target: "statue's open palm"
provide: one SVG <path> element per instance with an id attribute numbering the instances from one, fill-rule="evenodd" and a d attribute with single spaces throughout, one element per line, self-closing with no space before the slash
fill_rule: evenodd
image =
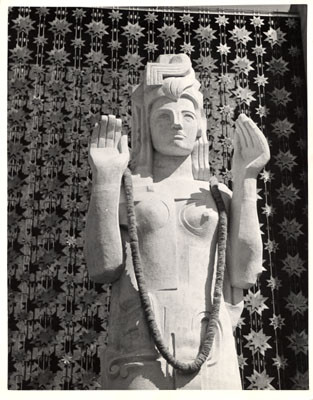
<path id="1" fill-rule="evenodd" d="M 120 179 L 128 164 L 129 158 L 128 141 L 127 134 L 122 133 L 122 125 L 121 120 L 112 115 L 107 116 L 102 116 L 100 122 L 95 124 L 91 137 L 89 151 L 89 161 L 93 175 L 93 184 L 119 183 Z"/>
<path id="2" fill-rule="evenodd" d="M 251 177 L 256 177 L 258 174 L 270 159 L 270 150 L 266 139 L 262 132 L 252 120 L 244 114 L 240 114 L 235 123 L 236 125 L 236 130 L 234 140 L 234 153 L 233 157 L 232 170 L 234 178 L 235 179 L 241 175 L 247 175 Z"/>

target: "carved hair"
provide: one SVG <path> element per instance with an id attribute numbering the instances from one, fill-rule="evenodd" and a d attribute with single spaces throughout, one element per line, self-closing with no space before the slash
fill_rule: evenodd
<path id="1" fill-rule="evenodd" d="M 148 63 L 145 72 L 143 81 L 134 91 L 132 97 L 132 154 L 131 167 L 134 174 L 138 174 L 142 177 L 151 177 L 153 164 L 153 151 L 150 128 L 149 118 L 152 107 L 155 101 L 162 97 L 166 97 L 175 101 L 182 97 L 187 98 L 193 102 L 198 123 L 197 141 L 201 138 L 203 142 L 207 142 L 206 129 L 206 119 L 203 108 L 203 98 L 202 94 L 199 90 L 200 84 L 197 80 L 189 57 L 183 53 L 179 55 L 161 55 L 158 59 L 156 63 Z M 193 170 L 198 170 L 196 166 Z M 194 176 L 196 180 L 199 177 Z"/>

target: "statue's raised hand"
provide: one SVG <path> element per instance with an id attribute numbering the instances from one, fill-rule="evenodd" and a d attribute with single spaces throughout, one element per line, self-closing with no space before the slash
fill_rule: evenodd
<path id="1" fill-rule="evenodd" d="M 92 170 L 93 180 L 93 186 L 97 185 L 115 184 L 119 184 L 122 176 L 128 164 L 129 156 L 127 134 L 122 133 L 122 125 L 121 120 L 112 115 L 107 116 L 102 116 L 100 122 L 95 124 L 91 137 L 89 151 L 89 162 Z"/>
<path id="2" fill-rule="evenodd" d="M 206 137 L 200 137 L 196 142 L 192 154 L 192 163 L 193 173 L 194 179 L 198 180 L 209 181 L 210 177 L 209 153 L 209 144 Z"/>
<path id="3" fill-rule="evenodd" d="M 270 159 L 270 150 L 266 139 L 262 132 L 252 120 L 244 114 L 240 114 L 235 123 L 236 127 L 234 142 L 234 152 L 232 166 L 232 171 L 234 180 L 237 180 L 241 178 L 250 177 L 256 178 L 258 174 Z"/>

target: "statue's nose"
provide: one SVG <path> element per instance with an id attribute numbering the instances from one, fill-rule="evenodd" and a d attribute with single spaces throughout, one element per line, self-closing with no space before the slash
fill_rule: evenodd
<path id="1" fill-rule="evenodd" d="M 182 125 L 181 123 L 180 116 L 178 115 L 174 115 L 174 120 L 172 126 L 172 128 L 177 129 L 177 130 L 182 129 Z"/>
<path id="2" fill-rule="evenodd" d="M 172 125 L 173 129 L 179 130 L 183 128 L 182 127 L 181 123 L 175 123 Z"/>

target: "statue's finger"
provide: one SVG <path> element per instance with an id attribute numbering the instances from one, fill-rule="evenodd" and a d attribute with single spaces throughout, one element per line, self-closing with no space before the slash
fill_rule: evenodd
<path id="1" fill-rule="evenodd" d="M 98 146 L 99 134 L 100 128 L 100 124 L 96 122 L 92 131 L 92 132 L 89 143 L 89 148 L 97 148 Z"/>
<path id="2" fill-rule="evenodd" d="M 235 125 L 236 127 L 235 136 L 237 136 L 240 146 L 241 149 L 248 147 L 247 139 L 246 138 L 242 127 L 239 123 L 237 118 Z"/>
<path id="3" fill-rule="evenodd" d="M 235 131 L 234 140 L 234 149 L 238 149 L 240 151 L 242 150 L 242 146 L 240 138 L 240 135 L 236 132 Z"/>
<path id="4" fill-rule="evenodd" d="M 192 167 L 194 179 L 200 179 L 198 178 L 199 172 L 198 153 L 199 141 L 198 139 L 195 143 L 194 148 L 191 154 L 192 160 Z"/>
<path id="5" fill-rule="evenodd" d="M 209 144 L 206 138 L 202 137 L 200 140 L 200 154 L 201 166 L 200 164 L 201 170 L 201 179 L 205 181 L 208 180 L 209 172 Z"/>
<path id="6" fill-rule="evenodd" d="M 203 138 L 200 138 L 199 140 L 198 153 L 199 171 L 199 178 L 197 179 L 203 180 L 204 176 L 204 147 Z"/>
<path id="7" fill-rule="evenodd" d="M 126 132 L 124 133 L 121 134 L 121 135 L 119 147 L 120 152 L 124 154 L 129 154 L 128 141 L 128 136 Z"/>
<path id="8" fill-rule="evenodd" d="M 205 166 L 207 166 L 209 162 L 209 144 L 206 140 L 204 143 L 204 162 Z"/>
<path id="9" fill-rule="evenodd" d="M 106 135 L 106 147 L 110 148 L 113 147 L 114 147 L 114 138 L 116 122 L 116 119 L 114 115 L 109 115 L 108 117 L 108 121 Z"/>
<path id="10" fill-rule="evenodd" d="M 263 133 L 251 119 L 250 118 L 247 122 L 247 123 L 250 127 L 251 130 L 253 130 L 253 138 L 255 146 L 256 147 L 260 148 L 264 151 L 269 151 L 268 147 L 268 143 Z"/>
<path id="11" fill-rule="evenodd" d="M 98 143 L 98 147 L 101 148 L 107 147 L 106 146 L 106 133 L 108 121 L 108 117 L 104 115 L 101 116 L 100 125 Z"/>
<path id="12" fill-rule="evenodd" d="M 209 155 L 209 143 L 206 141 L 204 141 L 204 180 L 207 181 L 209 180 L 210 176 L 210 172 Z"/>
<path id="13" fill-rule="evenodd" d="M 114 147 L 117 148 L 121 138 L 122 122 L 120 118 L 116 119 L 115 129 L 114 136 Z"/>
<path id="14" fill-rule="evenodd" d="M 251 136 L 250 127 L 247 127 L 247 125 L 248 117 L 244 114 L 240 114 L 240 115 L 238 119 L 238 123 L 241 127 L 245 138 L 246 139 L 247 147 L 252 147 L 254 146 L 252 137 Z"/>
<path id="15" fill-rule="evenodd" d="M 230 138 L 231 136 L 234 151 L 241 151 L 241 146 L 239 137 L 240 135 L 238 133 L 236 128 L 234 128 L 231 133 Z"/>

